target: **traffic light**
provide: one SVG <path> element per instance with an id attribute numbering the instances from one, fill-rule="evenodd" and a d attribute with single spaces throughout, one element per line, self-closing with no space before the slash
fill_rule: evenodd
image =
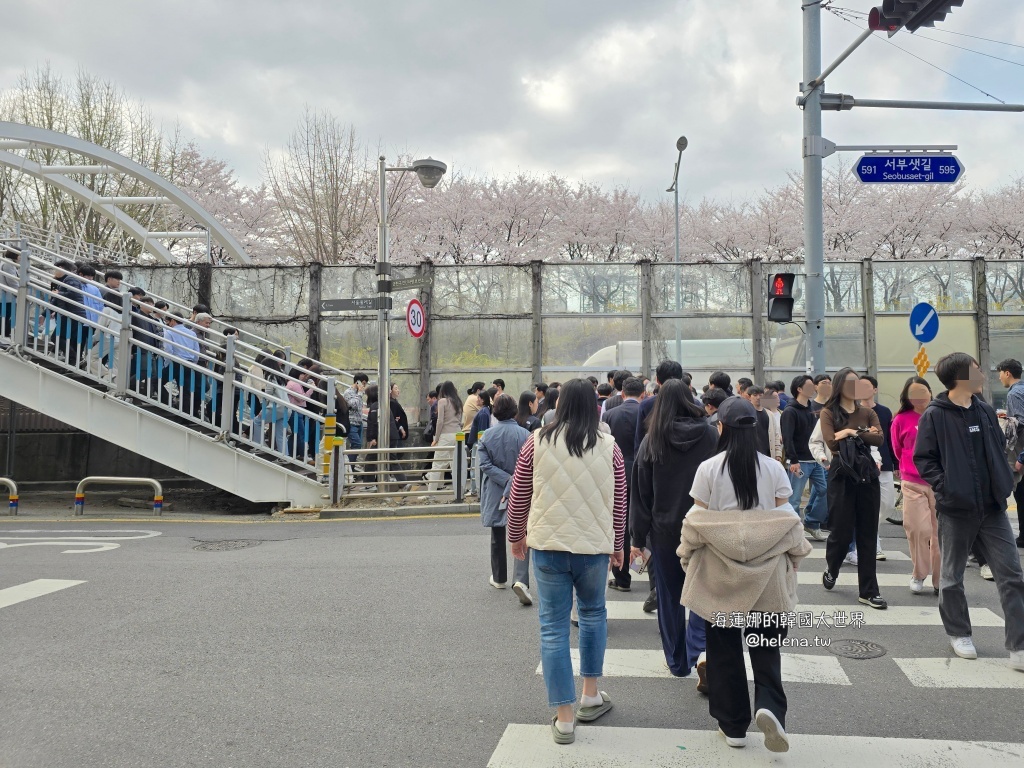
<path id="1" fill-rule="evenodd" d="M 953 8 L 962 6 L 965 0 L 884 0 L 882 6 L 872 8 L 869 14 L 869 29 L 876 31 L 887 31 L 890 38 L 903 27 L 913 33 L 922 27 L 932 27 L 937 22 L 943 21 Z"/>
<path id="2" fill-rule="evenodd" d="M 796 275 L 792 273 L 776 273 L 771 279 L 768 304 L 768 320 L 774 322 L 787 323 L 792 321 L 794 306 L 793 288 Z"/>

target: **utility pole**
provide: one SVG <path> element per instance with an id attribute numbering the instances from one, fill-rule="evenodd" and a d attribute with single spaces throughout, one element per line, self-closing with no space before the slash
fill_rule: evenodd
<path id="1" fill-rule="evenodd" d="M 388 300 L 390 295 L 390 271 L 387 224 L 388 214 L 388 201 L 386 191 L 386 157 L 381 155 L 378 162 L 379 210 L 378 245 L 376 272 L 378 283 L 378 319 L 379 341 L 378 380 L 378 447 L 381 451 L 377 458 L 386 458 L 385 452 L 389 448 L 391 416 L 390 407 L 390 344 Z"/>
<path id="2" fill-rule="evenodd" d="M 823 82 L 808 88 L 821 71 L 821 3 L 800 1 L 803 18 L 803 81 L 800 89 L 804 99 L 803 112 L 804 247 L 804 258 L 807 341 L 807 370 L 814 375 L 826 373 L 824 318 L 825 308 L 823 269 L 824 255 L 822 121 L 821 97 Z"/>

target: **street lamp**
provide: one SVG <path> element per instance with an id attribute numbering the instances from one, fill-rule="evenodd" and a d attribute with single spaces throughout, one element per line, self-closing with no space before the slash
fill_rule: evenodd
<path id="1" fill-rule="evenodd" d="M 672 185 L 666 191 L 674 193 L 675 227 L 675 304 L 676 316 L 675 320 L 676 332 L 676 361 L 682 364 L 681 343 L 681 320 L 679 316 L 681 302 L 680 245 L 679 198 L 679 189 L 678 178 L 682 154 L 689 144 L 686 136 L 681 136 L 676 143 L 678 155 L 675 165 Z"/>
<path id="2" fill-rule="evenodd" d="M 379 211 L 378 248 L 376 271 L 378 286 L 379 363 L 378 368 L 378 461 L 387 461 L 384 453 L 390 446 L 390 373 L 389 368 L 390 354 L 389 311 L 387 306 L 390 295 L 390 280 L 391 270 L 388 251 L 388 202 L 386 192 L 386 172 L 415 172 L 424 188 L 435 188 L 447 170 L 446 164 L 431 158 L 416 160 L 408 167 L 386 167 L 386 156 L 380 155 L 378 165 Z M 379 466 L 381 475 L 380 488 L 384 482 L 386 464 L 382 462 Z"/>

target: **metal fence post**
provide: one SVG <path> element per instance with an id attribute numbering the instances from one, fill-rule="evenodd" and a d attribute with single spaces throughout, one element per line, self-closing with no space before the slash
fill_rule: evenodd
<path id="1" fill-rule="evenodd" d="M 532 261 L 530 265 L 532 280 L 532 340 L 531 367 L 532 383 L 541 382 L 541 370 L 543 358 L 543 350 L 542 297 L 543 279 L 542 275 L 543 261 Z"/>
<path id="2" fill-rule="evenodd" d="M 653 288 L 653 267 L 651 261 L 646 258 L 639 262 L 641 273 L 640 289 L 641 321 L 641 369 L 644 375 L 648 377 L 652 376 L 652 345 L 653 333 L 652 310 Z M 680 265 L 676 264 L 674 268 L 678 269 Z"/>
<path id="3" fill-rule="evenodd" d="M 752 318 L 752 344 L 754 381 L 763 383 L 765 379 L 765 335 L 764 310 L 765 304 L 763 274 L 763 265 L 760 259 L 752 259 L 748 264 L 750 282 Z"/>
<path id="4" fill-rule="evenodd" d="M 331 474 L 332 461 L 333 457 L 336 433 L 336 413 L 335 409 L 336 381 L 334 377 L 328 377 L 326 381 L 326 401 L 325 420 L 323 440 L 322 475 L 329 478 Z"/>
<path id="5" fill-rule="evenodd" d="M 321 315 L 320 310 L 322 294 L 322 277 L 323 265 L 318 262 L 311 262 L 308 266 L 309 283 L 308 281 L 309 293 L 307 356 L 313 359 L 321 359 Z"/>
<path id="6" fill-rule="evenodd" d="M 118 343 L 115 352 L 115 360 L 116 380 L 114 389 L 116 397 L 123 397 L 126 393 L 129 381 L 132 340 L 131 316 L 132 308 L 132 295 L 126 291 L 122 295 L 121 319 Z"/>
<path id="7" fill-rule="evenodd" d="M 221 386 L 221 430 L 223 434 L 231 435 L 235 415 L 234 398 L 236 388 L 234 372 L 235 368 L 235 344 L 236 338 L 233 334 L 225 335 L 225 354 Z M 215 378 L 212 386 L 216 386 Z"/>
<path id="8" fill-rule="evenodd" d="M 456 502 L 463 502 L 465 497 L 465 488 L 467 477 L 465 435 L 464 431 L 456 434 L 456 442 L 454 452 L 454 458 L 452 475 L 453 477 L 453 489 Z"/>
<path id="9" fill-rule="evenodd" d="M 979 256 L 974 259 L 973 264 L 978 352 L 978 358 L 981 370 L 985 373 L 985 381 L 983 393 L 986 400 L 991 402 L 992 396 L 990 378 L 993 364 L 990 343 L 990 327 L 988 305 L 987 282 L 987 269 L 984 257 Z"/>
<path id="10" fill-rule="evenodd" d="M 27 239 L 22 238 L 20 242 L 19 267 L 19 285 L 16 300 L 14 324 L 12 331 L 15 342 L 22 346 L 27 346 L 29 325 L 28 299 L 30 272 L 30 253 Z"/>
<path id="11" fill-rule="evenodd" d="M 861 262 L 862 296 L 864 315 L 864 330 L 866 365 L 869 374 L 877 379 L 878 375 L 876 324 L 874 297 L 873 270 L 873 261 L 868 257 Z"/>
<path id="12" fill-rule="evenodd" d="M 344 485 L 345 461 L 344 451 L 342 445 L 334 445 L 330 450 L 332 457 L 330 464 L 328 478 L 330 501 L 332 507 L 339 504 Z"/>

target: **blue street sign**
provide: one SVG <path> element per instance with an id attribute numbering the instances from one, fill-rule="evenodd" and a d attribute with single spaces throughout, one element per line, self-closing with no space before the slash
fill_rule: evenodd
<path id="1" fill-rule="evenodd" d="M 861 157 L 854 168 L 854 172 L 863 183 L 886 183 L 891 184 L 908 183 L 935 184 L 956 182 L 965 170 L 963 165 L 955 156 L 948 154 L 926 154 L 922 155 L 902 154 L 871 154 Z"/>
<path id="2" fill-rule="evenodd" d="M 936 310 L 930 303 L 919 303 L 913 309 L 910 315 L 910 330 L 915 339 L 922 344 L 928 343 L 935 339 L 939 329 L 939 318 Z"/>

